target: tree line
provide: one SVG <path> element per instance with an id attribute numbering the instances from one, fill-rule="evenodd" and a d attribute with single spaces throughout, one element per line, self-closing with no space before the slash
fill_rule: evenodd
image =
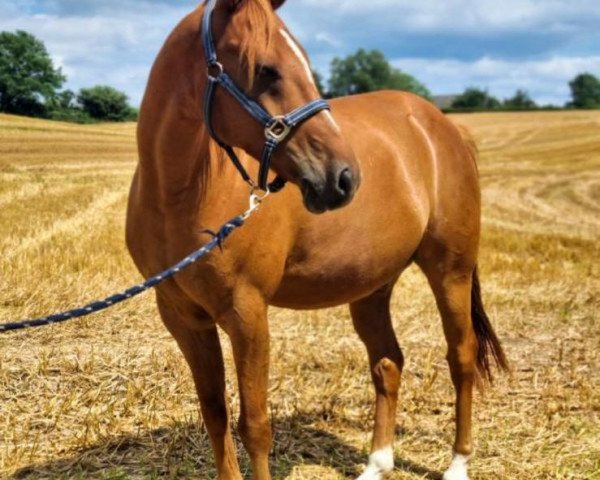
<path id="1" fill-rule="evenodd" d="M 387 89 L 407 90 L 432 101 L 432 95 L 426 86 L 410 75 L 392 66 L 382 53 L 377 50 L 368 51 L 361 49 L 346 58 L 335 58 L 331 64 L 331 75 L 326 89 L 319 73 L 315 72 L 315 80 L 322 95 L 328 98 Z M 476 87 L 470 87 L 453 99 L 446 111 L 469 111 L 520 110 L 569 108 L 592 109 L 600 108 L 600 79 L 589 73 L 582 73 L 574 78 L 569 84 L 572 100 L 562 107 L 551 105 L 538 106 L 525 89 L 519 89 L 509 98 L 501 100 L 491 95 L 487 90 Z"/>
<path id="2" fill-rule="evenodd" d="M 499 110 L 520 111 L 540 109 L 600 109 L 600 79 L 589 73 L 581 73 L 569 82 L 572 100 L 568 102 L 562 107 L 554 105 L 539 105 L 529 96 L 528 92 L 522 89 L 518 89 L 513 96 L 502 101 L 492 95 L 486 90 L 475 87 L 470 87 L 454 99 L 448 111 L 490 111 Z"/>
<path id="3" fill-rule="evenodd" d="M 124 121 L 137 119 L 137 111 L 129 103 L 127 95 L 110 86 L 102 85 L 82 89 L 76 93 L 63 87 L 67 79 L 60 68 L 55 67 L 44 43 L 26 31 L 0 32 L 0 112 L 83 123 L 97 121 Z M 360 49 L 355 53 L 344 58 L 334 58 L 330 67 L 330 74 L 326 87 L 322 76 L 317 72 L 313 72 L 317 86 L 324 97 L 329 98 L 364 93 L 386 89 L 409 91 L 428 99 L 433 100 L 430 90 L 413 76 L 394 67 L 380 51 Z M 563 107 L 551 106 L 538 106 L 525 90 L 517 90 L 512 97 L 502 100 L 490 95 L 487 90 L 471 86 L 455 97 L 447 111 L 530 110 L 540 108 L 578 108 L 583 109 L 600 108 L 600 79 L 589 73 L 581 73 L 569 83 L 573 99 Z"/>
<path id="4" fill-rule="evenodd" d="M 119 121 L 136 120 L 138 111 L 130 106 L 127 95 L 110 86 L 100 85 L 82 89 L 77 93 L 63 88 L 67 79 L 60 68 L 55 67 L 45 45 L 31 34 L 23 31 L 12 32 L 0 32 L 0 112 L 59 120 L 86 123 L 97 121 Z"/>

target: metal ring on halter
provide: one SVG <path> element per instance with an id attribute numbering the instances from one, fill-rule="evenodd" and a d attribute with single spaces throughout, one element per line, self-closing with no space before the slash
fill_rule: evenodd
<path id="1" fill-rule="evenodd" d="M 266 126 L 265 131 L 265 137 L 268 139 L 273 139 L 279 142 L 283 141 L 287 137 L 291 131 L 292 127 L 287 123 L 285 116 L 281 115 L 272 117 L 272 122 Z"/>
<path id="2" fill-rule="evenodd" d="M 263 190 L 258 187 L 253 187 L 251 190 L 250 195 L 251 207 L 254 203 L 259 204 L 260 204 L 271 194 L 270 190 L 266 190 L 265 189 L 264 194 L 260 195 L 255 192 L 263 191 Z"/>
<path id="3" fill-rule="evenodd" d="M 271 192 L 267 189 L 263 195 L 255 193 L 261 190 L 257 187 L 253 187 L 251 190 L 249 200 L 249 209 L 243 214 L 241 216 L 242 219 L 245 220 L 249 218 L 251 214 L 255 212 L 261 205 L 264 200 L 269 196 Z"/>
<path id="4" fill-rule="evenodd" d="M 207 75 L 209 79 L 216 80 L 220 75 L 224 73 L 224 69 L 223 65 L 219 62 L 218 61 L 207 66 Z M 217 73 L 214 76 L 213 73 Z M 213 70 L 216 69 L 216 72 Z"/>

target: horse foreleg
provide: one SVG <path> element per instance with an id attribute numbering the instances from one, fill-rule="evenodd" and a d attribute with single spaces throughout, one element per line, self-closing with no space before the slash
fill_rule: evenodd
<path id="1" fill-rule="evenodd" d="M 216 327 L 209 318 L 198 318 L 191 313 L 182 313 L 171 308 L 168 303 L 158 298 L 159 310 L 165 324 L 177 342 L 192 372 L 200 403 L 203 418 L 212 443 L 219 480 L 242 480 L 237 460 L 236 449 L 232 438 L 229 420 L 229 415 L 226 398 L 225 375 L 221 346 Z M 188 328 L 182 320 L 182 315 L 192 315 L 191 323 L 205 324 L 206 328 L 199 330 Z"/>
<path id="2" fill-rule="evenodd" d="M 241 407 L 239 423 L 239 433 L 252 462 L 253 479 L 258 480 L 270 480 L 268 457 L 272 442 L 272 437 L 267 406 L 267 398 L 269 363 L 269 332 L 267 318 L 267 306 L 259 293 L 245 292 L 238 295 L 233 308 L 219 318 L 219 323 L 229 336 L 231 341 L 238 379 Z"/>
<path id="3" fill-rule="evenodd" d="M 395 336 L 391 320 L 389 305 L 392 289 L 391 285 L 351 305 L 351 311 L 354 327 L 365 345 L 368 353 L 371 372 L 376 394 L 375 424 L 369 463 L 364 473 L 360 476 L 358 480 L 378 480 L 385 474 L 393 470 L 394 465 L 393 442 L 395 434 L 397 399 L 403 365 L 403 356 Z"/>

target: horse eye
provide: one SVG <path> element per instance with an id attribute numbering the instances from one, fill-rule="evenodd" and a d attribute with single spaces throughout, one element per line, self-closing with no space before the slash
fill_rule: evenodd
<path id="1" fill-rule="evenodd" d="M 274 67 L 266 65 L 258 65 L 256 70 L 256 74 L 259 78 L 271 81 L 275 81 L 280 80 L 281 76 L 278 70 Z"/>

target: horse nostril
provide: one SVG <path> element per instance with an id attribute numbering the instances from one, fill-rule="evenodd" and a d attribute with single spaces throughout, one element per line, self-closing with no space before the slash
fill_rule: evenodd
<path id="1" fill-rule="evenodd" d="M 352 192 L 353 188 L 353 174 L 349 168 L 345 168 L 341 173 L 338 180 L 338 190 L 341 195 L 344 199 L 350 196 Z"/>

